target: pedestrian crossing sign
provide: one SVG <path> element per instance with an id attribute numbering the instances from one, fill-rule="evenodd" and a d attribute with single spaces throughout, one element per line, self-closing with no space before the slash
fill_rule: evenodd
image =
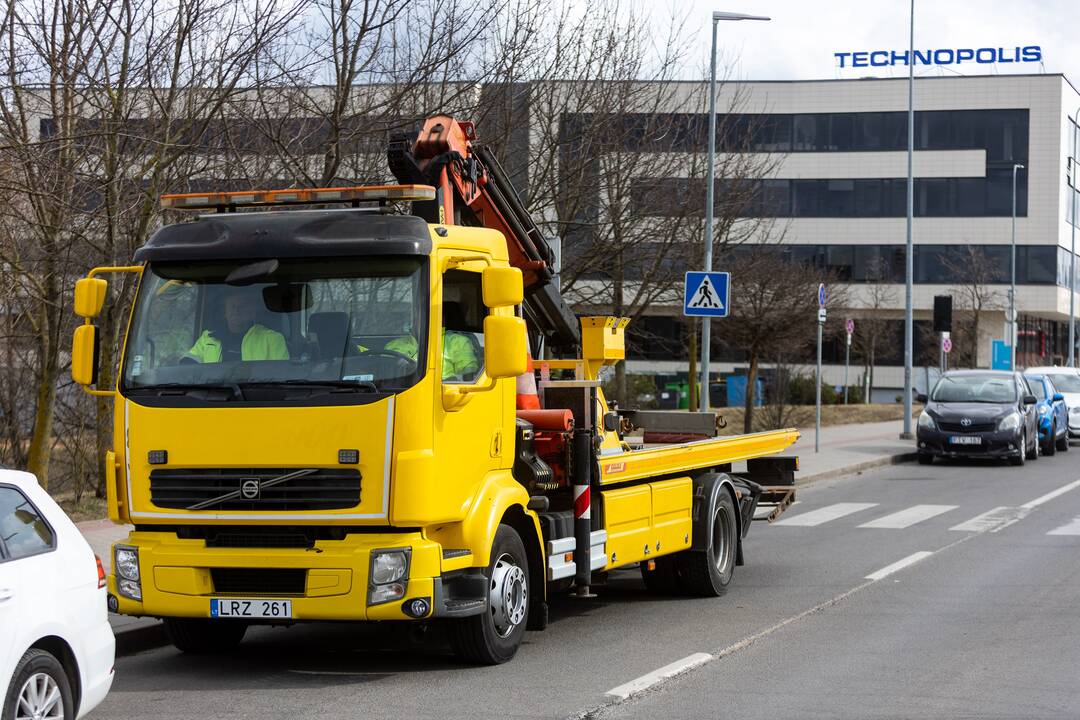
<path id="1" fill-rule="evenodd" d="M 684 316 L 725 317 L 729 315 L 730 274 L 726 272 L 708 272 L 688 271 L 685 276 L 684 305 Z"/>

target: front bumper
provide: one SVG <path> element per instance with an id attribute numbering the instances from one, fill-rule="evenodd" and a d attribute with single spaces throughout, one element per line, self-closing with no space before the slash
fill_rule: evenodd
<path id="1" fill-rule="evenodd" d="M 117 598 L 119 612 L 127 615 L 169 617 L 210 617 L 210 598 L 289 599 L 292 605 L 292 621 L 323 620 L 416 620 L 402 609 L 408 601 L 419 598 L 428 600 L 429 614 L 443 614 L 437 603 L 443 600 L 445 580 L 441 545 L 423 538 L 420 533 L 353 533 L 340 540 L 316 542 L 314 548 L 208 548 L 202 539 L 179 539 L 175 533 L 135 531 L 119 545 L 138 548 L 142 593 L 141 602 L 118 594 L 115 573 L 108 577 L 109 593 Z M 305 570 L 304 592 L 289 594 L 261 593 L 257 591 L 224 593 L 216 590 L 211 570 L 218 568 L 258 570 Z M 372 550 L 411 548 L 405 593 L 402 598 L 376 605 L 368 605 L 368 579 Z"/>
<path id="2" fill-rule="evenodd" d="M 917 434 L 917 446 L 919 452 L 940 457 L 962 458 L 966 457 L 1001 458 L 1019 456 L 1022 435 L 1015 430 L 974 433 L 949 433 L 934 429 L 919 428 Z M 958 444 L 949 442 L 950 438 L 958 436 L 976 436 L 982 439 L 979 445 Z"/>

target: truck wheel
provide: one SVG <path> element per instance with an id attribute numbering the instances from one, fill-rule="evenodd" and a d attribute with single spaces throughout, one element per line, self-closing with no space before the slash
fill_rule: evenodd
<path id="1" fill-rule="evenodd" d="M 176 648 L 186 653 L 205 654 L 230 651 L 240 644 L 248 628 L 244 622 L 193 618 L 164 618 L 164 629 L 169 640 Z"/>
<path id="2" fill-rule="evenodd" d="M 684 551 L 675 555 L 680 583 L 684 591 L 691 595 L 705 597 L 721 596 L 731 580 L 735 568 L 738 539 L 738 529 L 734 505 L 730 494 L 725 490 L 721 490 L 716 505 L 713 510 L 708 550 L 704 552 L 696 551 Z"/>
<path id="3" fill-rule="evenodd" d="M 502 523 L 497 530 L 491 550 L 491 559 L 485 575 L 488 579 L 489 607 L 488 612 L 449 621 L 448 634 L 454 651 L 462 659 L 471 663 L 491 665 L 504 663 L 513 658 L 524 636 L 529 611 L 530 595 L 528 562 L 524 544 L 516 530 Z"/>
<path id="4" fill-rule="evenodd" d="M 648 561 L 643 561 L 640 565 L 642 577 L 646 587 L 651 593 L 661 595 L 672 595 L 680 593 L 680 587 L 675 557 L 671 556 L 665 556 L 654 559 L 655 567 L 652 571 L 648 570 Z"/>
<path id="5" fill-rule="evenodd" d="M 4 720 L 14 720 L 18 718 L 75 718 L 75 707 L 69 677 L 61 663 L 51 653 L 33 647 L 23 655 L 17 665 L 0 710 L 0 716 Z"/>

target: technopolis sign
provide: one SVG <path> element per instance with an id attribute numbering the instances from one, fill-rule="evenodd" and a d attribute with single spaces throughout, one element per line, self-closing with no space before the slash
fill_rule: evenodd
<path id="1" fill-rule="evenodd" d="M 933 66 L 959 65 L 964 64 L 1037 63 L 1043 60 L 1041 46 L 1026 46 L 1020 47 L 1004 48 L 1000 47 L 914 50 L 914 61 L 916 65 Z M 840 68 L 908 66 L 908 51 L 879 50 L 870 51 L 834 52 Z"/>

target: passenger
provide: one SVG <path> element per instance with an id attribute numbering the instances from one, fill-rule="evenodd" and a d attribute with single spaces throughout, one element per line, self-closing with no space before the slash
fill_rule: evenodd
<path id="1" fill-rule="evenodd" d="M 477 352 L 477 344 L 472 334 L 464 329 L 449 329 L 466 327 L 463 311 L 460 304 L 455 302 L 446 302 L 443 306 L 444 321 L 442 358 L 443 362 L 442 380 L 473 380 L 481 368 L 481 362 Z M 410 334 L 392 340 L 386 344 L 384 349 L 404 355 L 417 361 L 419 345 L 417 339 Z"/>
<path id="2" fill-rule="evenodd" d="M 283 335 L 255 321 L 260 304 L 258 296 L 251 292 L 240 289 L 231 289 L 225 299 L 224 314 L 226 328 L 223 332 L 204 330 L 184 358 L 201 363 L 271 360 L 288 360 L 290 355 Z"/>

